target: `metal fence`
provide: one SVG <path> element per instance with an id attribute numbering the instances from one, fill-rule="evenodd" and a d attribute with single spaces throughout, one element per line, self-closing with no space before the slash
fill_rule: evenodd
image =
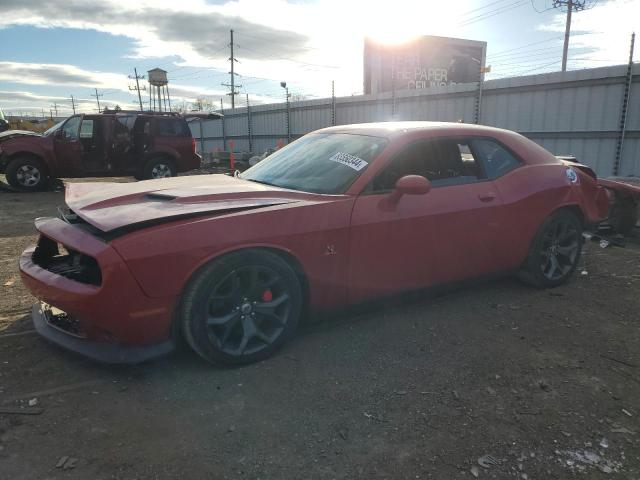
<path id="1" fill-rule="evenodd" d="M 292 140 L 314 130 L 332 125 L 399 120 L 461 121 L 473 124 L 478 114 L 479 123 L 517 131 L 540 144 L 556 155 L 573 155 L 596 170 L 599 176 L 615 174 L 640 177 L 640 65 L 634 65 L 630 71 L 626 65 L 608 67 L 492 80 L 484 83 L 478 112 L 478 88 L 476 84 L 458 85 L 367 96 L 358 96 L 291 102 L 289 112 L 290 131 Z M 287 109 L 285 103 L 246 107 L 225 111 L 224 119 L 194 123 L 191 128 L 200 151 L 205 153 L 220 150 L 260 153 L 287 140 Z M 620 122 L 626 93 L 628 102 L 626 122 Z M 617 162 L 618 148 L 622 137 L 624 141 Z"/>

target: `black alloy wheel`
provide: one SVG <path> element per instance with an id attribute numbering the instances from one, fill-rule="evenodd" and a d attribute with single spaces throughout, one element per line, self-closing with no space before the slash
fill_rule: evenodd
<path id="1" fill-rule="evenodd" d="M 186 287 L 180 311 L 183 335 L 194 350 L 207 360 L 216 363 L 239 364 L 249 363 L 263 359 L 273 354 L 295 331 L 302 309 L 302 291 L 298 277 L 290 265 L 277 255 L 266 251 L 252 250 L 230 254 L 215 261 L 203 268 Z"/>
<path id="2" fill-rule="evenodd" d="M 529 255 L 518 275 L 520 279 L 529 284 L 541 288 L 555 287 L 564 283 L 569 279 L 577 267 L 580 257 L 583 243 L 582 228 L 582 223 L 575 213 L 567 209 L 563 209 L 556 212 L 545 220 L 538 230 L 530 249 Z"/>
<path id="3" fill-rule="evenodd" d="M 540 255 L 541 259 L 541 267 L 543 275 L 551 281 L 559 280 L 573 269 L 581 247 L 581 231 L 576 227 L 574 223 L 563 219 L 557 219 L 546 231 L 542 242 Z"/>
<path id="4" fill-rule="evenodd" d="M 252 265 L 234 270 L 216 284 L 209 298 L 207 323 L 209 338 L 226 354 L 236 356 L 253 354 L 271 346 L 283 331 L 291 314 L 291 298 L 283 279 L 276 271 L 260 265 Z"/>

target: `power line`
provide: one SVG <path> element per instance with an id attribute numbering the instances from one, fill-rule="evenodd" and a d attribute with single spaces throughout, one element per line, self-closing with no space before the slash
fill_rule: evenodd
<path id="1" fill-rule="evenodd" d="M 305 66 L 309 66 L 323 68 L 337 69 L 340 68 L 339 66 L 318 64 L 307 62 L 302 61 L 291 58 L 285 57 L 279 57 L 263 51 L 260 51 L 244 46 L 238 44 L 237 47 L 243 49 L 262 55 L 265 55 L 275 60 L 280 60 L 287 61 L 300 64 Z"/>
<path id="2" fill-rule="evenodd" d="M 538 13 L 543 13 L 556 7 L 553 6 L 553 5 L 542 10 L 538 10 L 538 9 L 535 4 L 535 0 L 531 0 L 531 5 L 534 10 Z M 546 6 L 546 2 L 545 0 L 545 4 Z"/>
<path id="3" fill-rule="evenodd" d="M 479 21 L 481 21 L 514 9 L 523 6 L 528 3 L 528 0 L 519 0 L 490 11 L 489 12 L 485 12 L 472 18 L 461 21 L 458 25 L 462 27 L 470 25 Z"/>
<path id="4" fill-rule="evenodd" d="M 529 50 L 521 52 L 515 52 L 508 55 L 504 55 L 500 57 L 488 57 L 487 64 L 496 65 L 495 61 L 499 63 L 504 62 L 517 61 L 523 59 L 551 54 L 551 53 L 562 46 L 559 45 L 548 48 L 538 49 L 533 50 Z"/>
<path id="5" fill-rule="evenodd" d="M 557 37 L 550 38 L 543 40 L 526 44 L 521 46 L 501 51 L 497 52 L 494 56 L 494 57 L 509 52 L 522 49 L 529 46 L 536 45 L 543 43 L 544 43 L 562 38 L 561 36 L 555 36 Z"/>
<path id="6" fill-rule="evenodd" d="M 489 3 L 485 5 L 471 10 L 461 14 L 461 16 L 465 16 L 471 13 L 487 8 L 496 4 L 503 2 L 507 0 L 497 0 Z"/>

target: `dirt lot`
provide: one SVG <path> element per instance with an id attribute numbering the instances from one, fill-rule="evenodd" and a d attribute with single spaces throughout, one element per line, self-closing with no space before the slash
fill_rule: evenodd
<path id="1" fill-rule="evenodd" d="M 27 313 L 34 300 L 20 284 L 16 258 L 35 239 L 32 218 L 53 213 L 62 201 L 62 193 L 18 194 L 0 192 L 0 409 L 30 407 L 34 415 L 0 414 L 0 479 L 84 479 L 247 478 L 256 479 L 407 478 L 639 479 L 640 471 L 640 241 L 630 241 L 626 247 L 600 248 L 597 243 L 587 242 L 578 276 L 569 284 L 552 291 L 536 291 L 507 278 L 396 306 L 334 318 L 302 328 L 297 338 L 273 359 L 243 368 L 212 368 L 187 351 L 137 367 L 104 367 L 58 349 L 33 334 Z"/>

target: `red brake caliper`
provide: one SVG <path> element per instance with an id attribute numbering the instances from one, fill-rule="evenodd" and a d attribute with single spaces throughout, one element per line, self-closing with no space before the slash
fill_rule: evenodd
<path id="1" fill-rule="evenodd" d="M 266 289 L 262 294 L 262 301 L 265 302 L 269 302 L 273 300 L 273 295 L 270 289 Z"/>

